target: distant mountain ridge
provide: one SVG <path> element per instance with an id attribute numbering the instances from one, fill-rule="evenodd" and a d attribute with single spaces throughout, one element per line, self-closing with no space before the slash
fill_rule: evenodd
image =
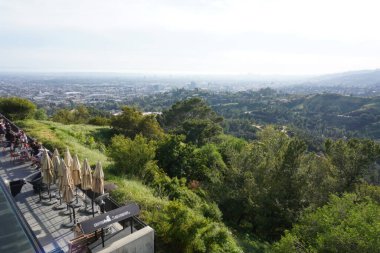
<path id="1" fill-rule="evenodd" d="M 315 77 L 309 79 L 304 83 L 314 85 L 314 84 L 332 86 L 336 85 L 355 86 L 369 86 L 376 85 L 380 84 L 380 69 L 376 69 L 374 70 L 366 70 L 354 71 L 338 73 L 323 75 Z"/>

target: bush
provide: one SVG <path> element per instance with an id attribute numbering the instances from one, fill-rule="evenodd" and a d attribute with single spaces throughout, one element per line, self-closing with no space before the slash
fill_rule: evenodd
<path id="1" fill-rule="evenodd" d="M 36 105 L 30 101 L 26 99 L 15 97 L 11 97 L 9 98 L 0 98 L 0 113 L 1 113 L 11 120 L 22 120 L 24 119 L 33 117 L 36 110 Z"/>
<path id="2" fill-rule="evenodd" d="M 221 252 L 235 253 L 242 252 L 229 231 L 222 223 L 212 221 L 198 214 L 191 209 L 186 207 L 183 203 L 176 201 L 172 201 L 168 204 L 158 214 L 154 214 L 149 222 L 156 229 L 157 241 L 159 248 L 165 248 L 166 252 L 176 252 L 199 253 L 203 252 L 212 253 L 223 253 Z"/>
<path id="3" fill-rule="evenodd" d="M 108 152 L 109 156 L 113 159 L 115 163 L 115 167 L 118 167 L 120 172 L 131 175 L 138 176 L 142 175 L 142 172 L 146 164 L 154 158 L 155 154 L 155 145 L 153 141 L 149 141 L 141 135 L 137 135 L 134 140 L 125 137 L 121 135 L 117 135 L 112 138 L 110 146 Z"/>
<path id="4" fill-rule="evenodd" d="M 110 119 L 104 117 L 98 116 L 94 117 L 93 117 L 89 119 L 88 124 L 99 126 L 105 126 L 110 125 Z"/>

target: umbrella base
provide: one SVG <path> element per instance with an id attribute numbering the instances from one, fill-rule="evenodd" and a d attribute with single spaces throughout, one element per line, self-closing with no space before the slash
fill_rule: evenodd
<path id="1" fill-rule="evenodd" d="M 49 195 L 42 195 L 41 198 L 44 199 L 56 198 L 56 197 L 55 193 L 51 193 L 50 197 Z"/>
<path id="2" fill-rule="evenodd" d="M 76 223 L 72 222 L 68 223 L 65 223 L 61 225 L 62 227 L 67 228 L 71 228 L 76 226 Z"/>
<path id="3" fill-rule="evenodd" d="M 75 208 L 77 208 L 82 207 L 82 204 L 80 203 L 73 203 L 71 206 Z"/>
<path id="4" fill-rule="evenodd" d="M 98 212 L 94 211 L 96 212 L 92 212 L 92 210 L 84 209 L 80 209 L 77 211 L 83 214 L 88 215 L 96 214 Z"/>
<path id="5" fill-rule="evenodd" d="M 52 208 L 55 210 L 62 210 L 66 208 L 66 206 L 62 204 L 61 205 L 57 205 Z"/>
<path id="6" fill-rule="evenodd" d="M 44 201 L 43 200 L 42 205 L 46 206 L 50 206 L 55 204 L 58 202 L 54 200 L 50 201 Z"/>
<path id="7" fill-rule="evenodd" d="M 71 215 L 71 214 L 70 210 L 65 210 L 67 211 L 63 211 L 59 212 L 59 215 L 64 216 Z"/>

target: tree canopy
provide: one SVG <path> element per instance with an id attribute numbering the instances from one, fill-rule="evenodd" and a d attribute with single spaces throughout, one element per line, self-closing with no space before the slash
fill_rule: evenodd
<path id="1" fill-rule="evenodd" d="M 36 105 L 30 101 L 29 100 L 17 97 L 11 97 L 9 98 L 0 98 L 0 112 L 8 118 L 12 120 L 22 120 L 24 119 L 33 117 L 36 110 Z"/>
<path id="2" fill-rule="evenodd" d="M 175 103 L 169 110 L 164 111 L 159 120 L 162 127 L 166 130 L 178 134 L 184 134 L 186 137 L 186 141 L 199 145 L 203 145 L 211 138 L 221 133 L 222 132 L 222 128 L 220 124 L 222 122 L 223 118 L 217 115 L 205 101 L 199 98 L 192 98 Z"/>
<path id="3" fill-rule="evenodd" d="M 154 115 L 143 115 L 143 113 L 135 108 L 126 106 L 124 106 L 120 115 L 114 116 L 111 120 L 111 126 L 117 133 L 122 134 L 130 138 L 134 138 L 136 135 L 141 134 L 146 137 L 152 139 L 156 139 L 162 137 L 163 131 L 159 125 Z"/>

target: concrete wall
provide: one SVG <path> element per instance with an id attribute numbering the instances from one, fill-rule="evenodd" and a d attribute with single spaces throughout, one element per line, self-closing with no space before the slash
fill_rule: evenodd
<path id="1" fill-rule="evenodd" d="M 93 253 L 135 253 L 154 253 L 154 231 L 151 227 L 147 226 L 131 234 L 123 236 L 122 232 L 120 235 L 110 239 L 106 241 L 105 248 L 102 248 L 101 245 L 92 250 Z"/>

